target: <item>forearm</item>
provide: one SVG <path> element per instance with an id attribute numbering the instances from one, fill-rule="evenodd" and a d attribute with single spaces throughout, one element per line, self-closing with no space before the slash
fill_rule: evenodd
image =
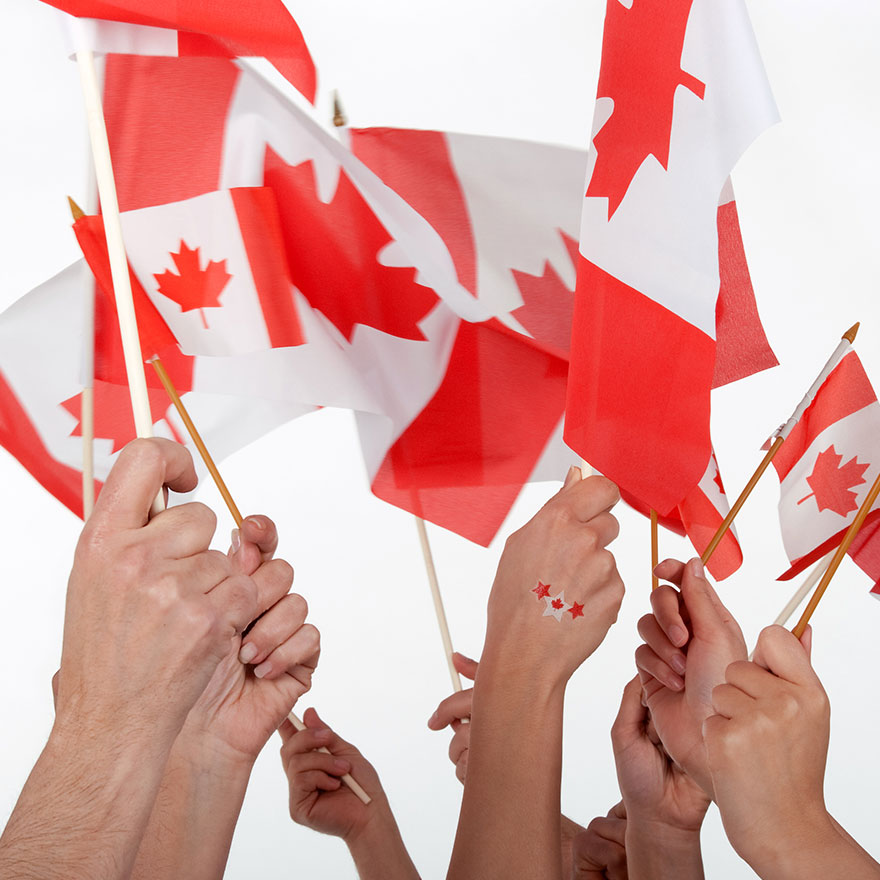
<path id="1" fill-rule="evenodd" d="M 159 880 L 185 877 L 189 880 L 218 880 L 223 876 L 234 831 L 242 805 L 253 763 L 239 756 L 231 758 L 224 750 L 213 749 L 208 740 L 194 741 L 183 732 L 171 751 L 145 834 L 137 854 L 131 880 Z"/>
<path id="2" fill-rule="evenodd" d="M 765 835 L 766 843 L 744 850 L 740 854 L 763 880 L 824 880 L 828 877 L 846 877 L 855 880 L 875 880 L 880 877 L 880 867 L 836 822 L 829 814 L 825 813 L 797 826 L 791 824 L 777 832 L 771 830 Z"/>
<path id="3" fill-rule="evenodd" d="M 661 823 L 643 823 L 629 816 L 625 838 L 628 876 L 632 880 L 703 880 L 704 876 L 699 831 L 685 830 L 670 827 Z"/>
<path id="4" fill-rule="evenodd" d="M 387 815 L 383 816 L 356 838 L 346 841 L 360 880 L 419 880 L 420 876 L 406 848 L 396 822 L 389 809 Z"/>
<path id="5" fill-rule="evenodd" d="M 167 753 L 158 739 L 139 743 L 121 733 L 114 739 L 65 734 L 55 729 L 29 777 L 0 840 L 0 876 L 8 880 L 115 880 L 128 877 L 155 799 Z"/>
<path id="6" fill-rule="evenodd" d="M 561 877 L 560 832 L 560 781 L 564 685 L 543 685 L 537 678 L 506 674 L 506 663 L 485 655 L 475 686 L 468 769 L 457 834 L 449 871 L 449 879 L 531 877 L 550 878 Z"/>

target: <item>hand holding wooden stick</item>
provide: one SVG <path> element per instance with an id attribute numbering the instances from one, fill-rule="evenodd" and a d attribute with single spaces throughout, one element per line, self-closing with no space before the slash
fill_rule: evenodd
<path id="1" fill-rule="evenodd" d="M 220 474 L 218 469 L 173 384 L 159 357 L 154 357 L 151 362 L 165 389 L 178 412 L 228 508 L 238 528 L 242 523 L 241 514 Z M 350 774 L 344 774 L 341 779 L 364 804 L 368 804 L 372 801 L 369 796 Z M 304 730 L 305 726 L 295 713 L 290 712 L 288 718 L 297 730 Z M 329 752 L 325 747 L 320 751 Z"/>

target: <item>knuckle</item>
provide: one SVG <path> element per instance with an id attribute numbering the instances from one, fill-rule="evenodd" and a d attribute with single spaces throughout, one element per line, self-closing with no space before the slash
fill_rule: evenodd
<path id="1" fill-rule="evenodd" d="M 309 608 L 307 600 L 302 595 L 295 593 L 287 594 L 286 600 L 291 616 L 304 621 L 307 617 Z"/>
<path id="2" fill-rule="evenodd" d="M 201 502 L 192 501 L 178 507 L 178 515 L 184 519 L 183 528 L 188 525 L 202 527 L 209 529 L 212 534 L 216 528 L 217 520 L 217 516 L 208 506 Z"/>
<path id="3" fill-rule="evenodd" d="M 281 582 L 287 583 L 288 587 L 292 585 L 294 578 L 294 569 L 285 559 L 272 559 L 267 565 L 270 566 L 274 576 Z"/>
<path id="4" fill-rule="evenodd" d="M 316 654 L 320 652 L 321 640 L 319 629 L 311 624 L 304 624 L 301 630 L 306 645 L 310 655 Z"/>

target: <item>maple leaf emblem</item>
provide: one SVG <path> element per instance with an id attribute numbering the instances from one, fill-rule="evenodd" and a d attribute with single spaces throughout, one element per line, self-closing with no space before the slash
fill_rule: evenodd
<path id="1" fill-rule="evenodd" d="M 179 251 L 170 254 L 179 274 L 167 270 L 161 274 L 154 275 L 160 293 L 178 304 L 183 312 L 199 309 L 204 327 L 209 329 L 203 309 L 220 307 L 219 297 L 232 276 L 226 272 L 226 260 L 218 261 L 209 261 L 205 269 L 200 266 L 200 248 L 190 249 L 181 238 Z"/>
<path id="2" fill-rule="evenodd" d="M 94 438 L 108 439 L 112 441 L 111 454 L 116 452 L 137 436 L 131 406 L 128 386 L 96 380 L 94 384 Z M 162 389 L 148 388 L 148 396 L 154 424 L 162 421 L 171 404 L 166 392 Z M 82 391 L 72 397 L 62 402 L 61 406 L 77 419 L 77 424 L 71 432 L 70 436 L 82 436 Z M 176 441 L 182 444 L 186 441 L 168 420 L 165 421 Z"/>
<path id="3" fill-rule="evenodd" d="M 536 276 L 515 269 L 511 270 L 523 299 L 523 305 L 513 311 L 513 315 L 532 336 L 552 353 L 566 360 L 569 355 L 574 299 L 574 291 L 568 288 L 547 260 L 542 277 Z M 560 234 L 573 263 L 578 263 L 578 242 L 559 229 Z"/>
<path id="4" fill-rule="evenodd" d="M 842 454 L 836 453 L 833 444 L 828 449 L 819 453 L 812 472 L 806 480 L 813 492 L 796 502 L 800 504 L 814 496 L 820 511 L 828 509 L 845 517 L 851 512 L 858 509 L 857 494 L 851 487 L 866 483 L 863 475 L 870 463 L 859 464 L 856 456 L 841 467 Z"/>
<path id="5" fill-rule="evenodd" d="M 274 190 L 277 200 L 284 244 L 292 281 L 314 309 L 319 310 L 350 342 L 357 323 L 406 339 L 425 340 L 417 324 L 439 300 L 434 290 L 415 282 L 416 268 L 384 266 L 378 261 L 379 254 L 393 239 L 343 170 L 332 200 L 328 205 L 318 198 L 312 160 L 290 167 L 267 146 L 264 170 L 264 184 Z"/>
<path id="6" fill-rule="evenodd" d="M 678 85 L 683 85 L 702 100 L 706 85 L 680 68 L 681 58 L 687 24 L 693 0 L 637 0 L 629 10 L 618 0 L 608 0 L 606 14 L 597 98 L 610 97 L 614 103 L 612 115 L 593 139 L 597 157 L 586 195 L 590 197 L 608 197 L 608 219 L 618 207 L 638 169 L 649 155 L 653 156 L 667 169 L 672 124 L 674 95 Z"/>

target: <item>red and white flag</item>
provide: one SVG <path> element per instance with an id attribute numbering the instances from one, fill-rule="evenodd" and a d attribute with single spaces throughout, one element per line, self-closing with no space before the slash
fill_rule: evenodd
<path id="1" fill-rule="evenodd" d="M 702 556 L 730 509 L 714 450 L 713 451 L 706 472 L 700 481 L 670 513 L 658 516 L 658 524 L 679 535 L 688 537 L 698 555 Z M 707 564 L 707 568 L 716 580 L 722 580 L 734 573 L 742 565 L 743 557 L 735 528 L 732 524 L 723 537 Z M 650 509 L 624 491 L 621 497 L 632 507 L 645 516 L 650 516 Z"/>
<path id="2" fill-rule="evenodd" d="M 755 136 L 778 118 L 742 0 L 645 0 L 631 4 L 608 0 L 599 84 L 580 236 L 580 253 L 566 416 L 566 441 L 588 461 L 644 503 L 662 513 L 670 511 L 698 483 L 710 457 L 709 414 L 716 355 L 716 311 L 719 286 L 718 199 L 732 167 Z"/>
<path id="3" fill-rule="evenodd" d="M 315 99 L 316 87 L 315 67 L 300 29 L 281 0 L 250 0 L 246 3 L 229 0 L 50 0 L 43 1 L 85 22 L 71 27 L 72 49 L 147 55 L 194 56 L 263 56 L 312 103 Z"/>
<path id="4" fill-rule="evenodd" d="M 268 188 L 238 188 L 207 194 L 179 202 L 125 212 L 120 216 L 129 264 L 143 291 L 186 354 L 225 356 L 303 344 L 303 337 L 283 246 L 274 195 Z M 112 290 L 101 218 L 85 216 L 73 225 L 86 260 L 106 290 Z M 143 352 L 149 357 L 152 346 Z"/>
<path id="5" fill-rule="evenodd" d="M 843 353 L 787 437 L 773 460 L 780 482 L 779 514 L 784 545 L 792 566 L 780 579 L 789 579 L 838 546 L 880 470 L 880 404 L 861 363 L 847 342 Z M 880 520 L 880 504 L 875 504 L 849 553 L 876 581 L 880 576 L 880 542 L 871 539 Z"/>

